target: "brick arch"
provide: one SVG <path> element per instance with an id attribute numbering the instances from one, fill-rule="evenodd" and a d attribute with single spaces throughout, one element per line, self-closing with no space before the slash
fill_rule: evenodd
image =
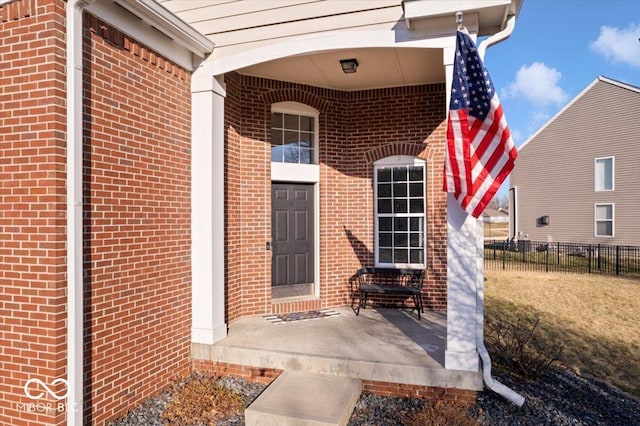
<path id="1" fill-rule="evenodd" d="M 328 101 L 310 92 L 292 88 L 288 88 L 284 89 L 274 90 L 265 93 L 261 96 L 266 105 L 282 102 L 296 102 L 313 107 L 321 113 L 325 113 L 328 109 L 329 105 Z"/>
<path id="2" fill-rule="evenodd" d="M 364 153 L 365 158 L 367 163 L 370 164 L 380 159 L 392 156 L 401 155 L 418 157 L 422 158 L 424 157 L 423 153 L 426 147 L 422 144 L 406 143 L 396 143 L 380 146 L 372 149 Z"/>

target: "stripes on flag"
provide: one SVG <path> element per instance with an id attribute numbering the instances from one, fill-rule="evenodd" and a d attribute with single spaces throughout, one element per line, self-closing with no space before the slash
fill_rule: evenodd
<path id="1" fill-rule="evenodd" d="M 466 212 L 476 218 L 481 215 L 513 168 L 518 153 L 510 133 L 503 110 L 488 74 L 478 55 L 476 47 L 470 37 L 462 31 L 458 31 L 450 107 L 447 125 L 447 149 L 444 172 L 444 190 L 452 193 Z"/>

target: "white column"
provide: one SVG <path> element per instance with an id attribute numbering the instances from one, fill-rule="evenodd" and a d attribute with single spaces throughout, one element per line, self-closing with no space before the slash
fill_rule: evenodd
<path id="1" fill-rule="evenodd" d="M 192 343 L 213 344 L 225 338 L 227 333 L 227 327 L 224 316 L 225 308 L 224 275 L 224 102 L 226 92 L 224 84 L 209 74 L 200 76 L 196 70 L 192 78 L 192 134 L 191 157 L 191 226 L 192 248 L 191 256 L 192 270 L 192 326 L 191 339 Z"/>
<path id="2" fill-rule="evenodd" d="M 478 261 L 478 255 L 482 256 L 482 250 L 478 252 L 478 228 L 477 220 L 465 212 L 451 193 L 447 196 L 447 229 L 448 233 L 447 270 L 447 341 L 445 353 L 445 368 L 457 370 L 479 371 L 479 358 L 476 348 L 477 316 L 483 313 L 478 311 L 477 292 L 482 291 L 483 277 L 482 263 Z M 443 50 L 446 80 L 446 106 L 448 110 L 453 72 L 454 47 Z"/>
<path id="3" fill-rule="evenodd" d="M 479 227 L 476 220 L 462 209 L 452 194 L 448 194 L 447 203 L 448 248 L 447 261 L 447 343 L 445 354 L 445 368 L 458 370 L 479 371 L 479 360 L 476 348 L 477 316 L 482 314 L 478 310 L 477 292 L 482 291 L 483 269 L 477 260 L 482 260 L 482 251 L 478 252 L 478 242 L 477 233 Z"/>

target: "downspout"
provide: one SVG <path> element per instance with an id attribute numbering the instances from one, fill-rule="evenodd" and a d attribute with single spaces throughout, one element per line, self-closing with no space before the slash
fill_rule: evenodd
<path id="1" fill-rule="evenodd" d="M 525 398 L 513 390 L 502 384 L 494 380 L 491 375 L 491 360 L 488 352 L 484 344 L 484 285 L 483 278 L 484 274 L 478 274 L 478 291 L 476 291 L 476 296 L 477 300 L 476 307 L 477 321 L 476 344 L 478 352 L 482 362 L 483 374 L 484 381 L 487 387 L 519 407 L 524 404 Z M 487 48 L 508 38 L 513 32 L 515 25 L 516 17 L 513 15 L 508 17 L 505 29 L 493 35 L 482 41 L 478 47 L 478 52 L 480 57 L 484 62 L 484 56 Z M 481 233 L 477 231 L 477 245 L 480 255 L 478 265 L 479 271 L 483 271 L 483 239 Z"/>
<path id="2" fill-rule="evenodd" d="M 66 11 L 66 65 L 67 77 L 66 82 L 67 166 L 66 170 L 67 204 L 67 219 L 66 223 L 67 233 L 67 425 L 74 426 L 83 424 L 83 267 L 82 199 L 83 155 L 83 95 L 82 56 L 83 36 L 82 23 L 83 9 L 96 0 L 67 0 Z"/>

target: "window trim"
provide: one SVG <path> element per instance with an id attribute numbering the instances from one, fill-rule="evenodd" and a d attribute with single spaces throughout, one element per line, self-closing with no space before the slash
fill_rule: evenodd
<path id="1" fill-rule="evenodd" d="M 314 130 L 313 134 L 315 143 L 312 147 L 313 151 L 313 158 L 311 164 L 275 162 L 271 161 L 271 165 L 278 164 L 297 164 L 300 166 L 319 166 L 319 118 L 320 112 L 314 108 L 308 105 L 296 102 L 279 102 L 271 105 L 271 110 L 270 114 L 276 113 L 280 113 L 303 116 L 312 117 L 314 120 Z M 269 132 L 271 132 L 271 126 L 269 123 Z M 271 137 L 269 137 L 269 143 L 271 143 Z"/>
<path id="2" fill-rule="evenodd" d="M 373 207 L 374 229 L 374 262 L 376 267 L 387 267 L 409 269 L 422 269 L 426 268 L 427 260 L 427 162 L 417 157 L 401 155 L 395 155 L 381 159 L 374 162 L 373 173 L 373 184 L 374 190 Z M 380 263 L 379 258 L 379 248 L 378 243 L 379 239 L 378 190 L 378 169 L 385 167 L 392 167 L 395 166 L 419 166 L 423 167 L 423 211 L 422 216 L 424 220 L 423 239 L 424 244 L 423 251 L 423 263 L 419 264 L 415 263 Z M 416 214 L 407 213 L 407 217 L 417 217 Z"/>
<path id="3" fill-rule="evenodd" d="M 594 192 L 610 192 L 615 190 L 615 156 L 605 156 L 603 157 L 598 157 L 594 159 Z M 599 189 L 597 184 L 598 172 L 597 168 L 599 160 L 608 160 L 609 158 L 611 161 L 611 189 Z M 604 180 L 603 185 L 604 187 Z"/>
<path id="4" fill-rule="evenodd" d="M 611 238 L 615 237 L 615 203 L 594 203 L 594 236 L 598 238 Z M 598 220 L 597 215 L 597 206 L 611 206 L 611 219 L 602 219 Z M 602 235 L 598 234 L 598 222 L 611 222 L 611 235 Z"/>

